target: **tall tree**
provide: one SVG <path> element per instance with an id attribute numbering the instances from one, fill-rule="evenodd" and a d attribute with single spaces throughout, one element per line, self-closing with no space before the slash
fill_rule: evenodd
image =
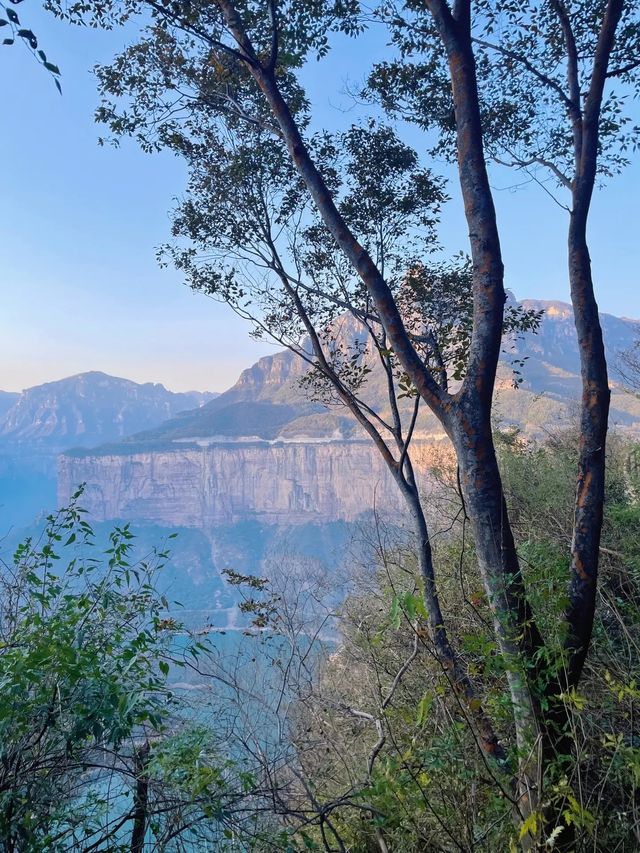
<path id="1" fill-rule="evenodd" d="M 515 3 L 479 2 L 469 43 L 476 55 L 478 105 L 482 121 L 486 159 L 527 173 L 569 214 L 567 237 L 568 271 L 580 352 L 583 386 L 580 454 L 575 505 L 576 515 L 572 551 L 571 603 L 568 613 L 567 669 L 564 675 L 565 687 L 577 684 L 588 648 L 594 609 L 604 486 L 605 445 L 609 400 L 607 369 L 592 277 L 587 238 L 587 225 L 595 182 L 620 171 L 628 164 L 629 153 L 635 146 L 639 128 L 633 126 L 629 103 L 639 84 L 640 21 L 634 4 L 521 0 Z M 439 66 L 440 98 L 430 95 L 430 75 L 439 58 L 433 54 L 433 23 L 443 38 L 453 25 L 441 9 L 435 14 L 396 8 L 392 28 L 401 58 L 379 66 L 371 77 L 371 88 L 389 111 L 399 113 L 424 127 L 439 126 L 441 149 L 451 152 L 458 116 L 450 112 L 443 69 Z M 424 50 L 431 51 L 432 65 L 424 63 Z M 619 84 L 606 90 L 607 81 Z"/>
<path id="2" fill-rule="evenodd" d="M 174 233 L 179 243 L 164 248 L 194 288 L 229 303 L 236 312 L 253 323 L 256 330 L 295 352 L 310 367 L 301 382 L 314 400 L 345 407 L 374 444 L 400 490 L 413 526 L 427 617 L 436 654 L 476 728 L 480 745 L 487 755 L 506 761 L 506 756 L 481 705 L 478 694 L 447 631 L 438 592 L 424 500 L 420 491 L 411 447 L 421 402 L 395 356 L 375 306 L 300 188 L 296 173 L 281 147 L 255 126 L 236 129 L 232 148 L 212 138 L 208 115 L 200 126 L 192 112 L 188 145 L 182 132 L 175 132 L 171 144 L 188 154 L 191 171 L 188 198 L 175 213 Z M 331 174 L 334 195 L 341 210 L 359 225 L 359 233 L 380 265 L 409 326 L 412 342 L 425 364 L 429 364 L 443 390 L 463 372 L 472 325 L 471 272 L 469 264 L 424 266 L 419 259 L 431 251 L 435 216 L 443 197 L 440 187 L 428 172 L 419 168 L 417 155 L 388 128 L 355 127 L 335 137 L 323 134 L 311 142 L 325 174 Z M 511 305 L 505 315 L 504 332 L 510 335 L 538 327 L 539 313 Z"/>
<path id="3" fill-rule="evenodd" d="M 411 17 L 409 39 L 426 61 L 415 77 L 434 82 L 433 98 L 424 98 L 424 125 L 434 124 L 430 111 L 453 144 L 469 233 L 473 318 L 468 354 L 457 390 L 442 382 L 439 369 L 416 344 L 413 326 L 380 258 L 376 257 L 358 211 L 341 205 L 334 172 L 324 164 L 309 135 L 309 105 L 295 73 L 314 52 L 321 56 L 328 50 L 332 31 L 359 33 L 362 24 L 356 3 L 234 2 L 223 0 L 199 5 L 151 1 L 138 3 L 95 6 L 97 21 L 124 19 L 139 11 L 151 11 L 152 21 L 141 41 L 101 72 L 103 92 L 129 101 L 123 112 L 110 105 L 99 112 L 116 133 L 137 133 L 144 147 L 173 145 L 192 155 L 193 115 L 208 115 L 212 138 L 203 142 L 233 149 L 239 126 L 259 127 L 287 157 L 299 180 L 299 188 L 313 201 L 324 228 L 359 279 L 384 332 L 384 340 L 407 377 L 407 383 L 438 417 L 456 452 L 465 507 L 471 523 L 477 557 L 510 690 L 517 759 L 516 806 L 523 819 L 538 813 L 546 764 L 556 751 L 567 751 L 559 695 L 577 685 L 588 648 L 594 612 L 599 538 L 604 492 L 604 453 L 608 400 L 607 376 L 586 240 L 586 225 L 602 144 L 601 129 L 610 127 L 602 105 L 605 82 L 613 76 L 625 80 L 637 67 L 638 26 L 634 6 L 621 0 L 576 3 L 571 9 L 555 2 L 471 6 L 470 0 L 427 0 L 426 7 L 405 3 L 389 26 L 404 30 L 404 17 Z M 536 162 L 570 185 L 572 204 L 569 233 L 569 268 L 582 363 L 583 407 L 566 649 L 558 662 L 545 644 L 531 610 L 511 528 L 491 431 L 491 407 L 504 323 L 504 273 L 496 216 L 487 171 L 492 145 L 511 144 L 510 134 L 536 149 Z M 569 178 L 527 130 L 547 126 L 557 152 L 572 152 L 574 175 Z M 543 83 L 549 93 L 561 88 L 572 133 L 562 135 L 549 119 L 549 96 L 538 98 Z M 558 55 L 567 59 L 569 92 L 536 64 Z M 507 34 L 498 49 L 476 33 L 491 34 L 499 20 Z M 575 68 L 589 67 L 586 97 Z M 523 73 L 506 75 L 493 53 Z M 375 180 L 358 189 L 365 201 L 378 185 Z M 614 134 L 613 152 L 625 145 Z M 523 56 L 514 60 L 510 39 Z M 71 14 L 87 12 L 85 3 L 71 10 Z M 525 834 L 524 843 L 534 844 L 533 833 Z M 386 19 L 388 6 L 378 12 Z M 393 82 L 386 95 L 393 98 Z"/>

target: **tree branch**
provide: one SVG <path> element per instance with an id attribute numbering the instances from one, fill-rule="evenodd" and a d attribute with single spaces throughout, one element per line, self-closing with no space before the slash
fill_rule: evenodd
<path id="1" fill-rule="evenodd" d="M 337 243 L 353 265 L 371 295 L 396 354 L 425 400 L 435 412 L 443 413 L 443 394 L 429 371 L 423 364 L 412 346 L 390 289 L 368 253 L 358 242 L 340 213 L 302 138 L 295 121 L 280 91 L 273 73 L 255 64 L 249 64 L 249 69 L 271 108 L 281 129 L 293 162 L 298 170 L 326 225 Z M 241 48 L 250 57 L 255 54 L 238 14 L 230 0 L 217 0 L 227 26 Z"/>

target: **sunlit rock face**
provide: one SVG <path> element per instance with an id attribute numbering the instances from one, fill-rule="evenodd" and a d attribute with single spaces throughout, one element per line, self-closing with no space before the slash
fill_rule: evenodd
<path id="1" fill-rule="evenodd" d="M 239 444 L 116 455 L 61 456 L 59 462 L 59 502 L 64 505 L 80 482 L 87 483 L 81 504 L 98 520 L 124 518 L 205 529 L 250 518 L 264 523 L 301 524 L 316 521 L 356 520 L 376 507 L 388 514 L 399 512 L 402 500 L 390 473 L 373 447 L 365 442 Z M 426 488 L 431 446 L 422 443 L 415 451 Z"/>

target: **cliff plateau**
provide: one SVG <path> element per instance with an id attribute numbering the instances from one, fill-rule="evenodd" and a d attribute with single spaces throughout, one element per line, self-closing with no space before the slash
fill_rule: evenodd
<path id="1" fill-rule="evenodd" d="M 387 514 L 394 514 L 402 508 L 402 501 L 389 472 L 374 447 L 366 441 L 337 441 L 328 443 L 241 443 L 114 455 L 61 456 L 59 471 L 59 500 L 63 503 L 80 482 L 86 483 L 82 504 L 98 520 L 121 518 L 207 530 L 249 519 L 265 524 L 296 525 L 317 522 L 354 521 L 371 511 L 375 497 L 377 506 Z M 436 451 L 432 445 L 419 442 L 414 453 L 417 469 L 424 475 Z"/>
<path id="2" fill-rule="evenodd" d="M 353 521 L 376 506 L 392 512 L 402 506 L 395 485 L 376 451 L 345 408 L 308 401 L 299 383 L 305 362 L 286 350 L 262 359 L 243 373 L 232 388 L 199 408 L 179 414 L 159 426 L 97 449 L 64 454 L 59 461 L 59 502 L 64 503 L 80 482 L 87 482 L 84 503 L 97 519 L 122 518 L 205 529 L 251 518 L 265 524 L 302 524 L 308 522 Z M 526 436 L 539 437 L 572 424 L 580 395 L 579 358 L 571 308 L 563 303 L 524 301 L 525 307 L 545 310 L 539 331 L 505 343 L 503 361 L 499 371 L 494 412 L 498 425 L 518 427 Z M 423 405 L 416 426 L 412 455 L 426 489 L 430 460 L 442 452 L 444 433 L 433 415 Z M 601 315 L 612 378 L 619 353 L 632 347 L 640 334 L 639 322 Z M 640 398 L 612 382 L 611 422 L 620 430 L 632 436 L 640 436 Z M 389 418 L 384 376 L 372 369 L 366 385 L 367 403 L 384 418 Z M 521 366 L 521 384 L 514 388 L 513 360 Z M 412 405 L 405 400 L 400 403 L 406 417 Z"/>

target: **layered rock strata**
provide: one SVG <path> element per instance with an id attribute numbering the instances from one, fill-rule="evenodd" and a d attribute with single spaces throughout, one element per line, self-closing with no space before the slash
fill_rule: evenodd
<path id="1" fill-rule="evenodd" d="M 402 499 L 391 476 L 374 447 L 366 441 L 365 442 L 231 444 L 116 455 L 63 455 L 59 458 L 58 497 L 63 506 L 80 483 L 86 483 L 82 504 L 96 520 L 126 519 L 205 529 L 250 518 L 266 523 L 299 524 L 314 521 L 353 521 L 376 506 L 387 513 L 402 510 Z M 415 448 L 414 456 L 423 480 L 436 448 L 422 443 Z"/>

